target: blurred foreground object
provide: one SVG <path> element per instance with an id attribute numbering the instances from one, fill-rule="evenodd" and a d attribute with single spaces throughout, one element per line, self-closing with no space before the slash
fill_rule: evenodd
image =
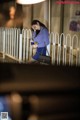
<path id="1" fill-rule="evenodd" d="M 6 96 L 7 94 L 10 95 L 11 107 L 11 113 L 13 117 L 12 118 L 16 120 L 24 119 L 25 120 L 72 120 L 79 120 L 80 118 L 80 67 L 78 66 L 79 67 L 71 66 L 73 67 L 65 66 L 49 66 L 39 65 L 19 64 L 0 64 L 0 74 L 1 72 L 0 81 L 0 95 L 4 94 Z M 2 103 L 1 106 L 2 108 Z M 6 74 L 6 78 L 5 76 Z"/>

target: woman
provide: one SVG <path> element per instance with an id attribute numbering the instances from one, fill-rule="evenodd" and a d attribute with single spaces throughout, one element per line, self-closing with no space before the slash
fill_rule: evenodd
<path id="1" fill-rule="evenodd" d="M 32 57 L 33 59 L 32 58 L 33 62 L 35 60 L 39 60 L 39 55 L 42 54 L 40 55 L 45 55 L 46 57 L 46 48 L 49 43 L 49 33 L 47 28 L 44 24 L 37 20 L 33 20 L 31 26 L 32 24 L 32 38 L 34 42 L 33 46 L 32 44 L 33 48 L 37 48 L 36 54 Z M 35 44 L 36 43 L 38 44 Z"/>

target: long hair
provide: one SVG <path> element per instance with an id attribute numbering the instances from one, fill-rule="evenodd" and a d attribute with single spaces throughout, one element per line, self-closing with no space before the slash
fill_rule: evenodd
<path id="1" fill-rule="evenodd" d="M 48 29 L 43 23 L 38 20 L 33 20 L 31 24 L 31 25 L 35 25 L 35 24 L 39 23 L 40 26 L 45 28 Z"/>
<path id="2" fill-rule="evenodd" d="M 38 22 L 40 26 L 48 30 L 48 29 L 43 23 L 38 20 L 33 20 L 31 24 L 32 25 L 36 25 Z M 36 36 L 39 34 L 40 30 L 36 30 Z M 33 29 L 32 30 L 33 32 Z"/>

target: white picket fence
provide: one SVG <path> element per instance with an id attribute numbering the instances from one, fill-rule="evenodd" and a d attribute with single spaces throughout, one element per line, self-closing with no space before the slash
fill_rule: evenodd
<path id="1" fill-rule="evenodd" d="M 30 40 L 29 40 L 31 37 L 31 31 L 26 29 L 23 29 L 22 32 L 22 34 L 20 30 L 21 29 L 13 28 L 0 28 L 0 37 L 1 35 L 0 40 L 0 51 L 3 55 L 3 59 L 5 59 L 6 56 L 10 57 L 10 58 L 20 62 L 27 62 L 32 54 L 32 46 L 30 44 Z"/>
<path id="2" fill-rule="evenodd" d="M 4 60 L 7 55 L 10 58 L 15 60 L 21 63 L 27 63 L 31 57 L 34 53 L 34 51 L 30 43 L 30 38 L 32 38 L 31 30 L 29 29 L 22 29 L 22 31 L 19 30 L 21 29 L 15 28 L 2 28 L 4 27 L 0 28 L 0 52 L 2 55 Z M 52 64 L 56 64 L 60 65 L 61 64 L 65 65 L 67 64 L 72 65 L 76 64 L 74 65 L 80 65 L 80 45 L 78 36 L 75 33 L 72 37 L 70 34 L 65 35 L 63 32 L 60 36 L 59 33 L 52 33 L 54 32 L 50 33 L 50 46 L 48 48 L 51 58 L 51 60 Z M 76 43 L 75 45 L 74 47 L 74 43 Z"/>
<path id="3" fill-rule="evenodd" d="M 80 48 L 78 36 L 75 34 L 71 37 L 71 35 L 69 34 L 65 35 L 63 32 L 60 36 L 58 33 L 53 33 L 53 31 L 50 35 L 51 45 L 51 53 L 52 51 L 51 55 L 52 59 L 52 64 L 56 64 L 54 63 L 61 64 L 62 63 L 64 65 L 68 64 L 71 65 L 75 65 L 73 64 L 79 65 L 80 63 Z"/>

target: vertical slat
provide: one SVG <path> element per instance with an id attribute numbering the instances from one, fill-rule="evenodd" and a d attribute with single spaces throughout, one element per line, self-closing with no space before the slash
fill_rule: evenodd
<path id="1" fill-rule="evenodd" d="M 67 62 L 69 62 L 67 57 L 68 57 L 67 49 L 68 45 L 68 38 L 70 42 L 71 40 L 71 36 L 72 35 L 68 34 L 66 36 L 64 47 L 64 63 L 67 64 L 69 63 Z M 70 50 L 70 46 L 69 44 L 69 48 Z"/>
<path id="2" fill-rule="evenodd" d="M 10 56 L 11 54 L 11 34 L 12 36 L 11 32 L 11 28 L 10 31 Z"/>
<path id="3" fill-rule="evenodd" d="M 16 58 L 16 28 L 14 28 L 14 58 Z"/>
<path id="4" fill-rule="evenodd" d="M 5 59 L 5 31 L 3 31 L 3 59 Z"/>
<path id="5" fill-rule="evenodd" d="M 29 50 L 29 41 L 27 36 L 28 32 L 27 34 L 27 28 L 26 31 L 26 59 L 28 62 Z"/>
<path id="6" fill-rule="evenodd" d="M 55 48 L 56 42 L 55 38 L 55 34 L 54 33 L 51 34 L 52 36 L 51 35 L 52 39 L 52 64 L 55 64 L 56 59 L 55 52 L 56 54 Z"/>
<path id="7" fill-rule="evenodd" d="M 65 61 L 64 63 L 65 59 L 65 40 L 63 40 L 63 54 L 62 59 L 63 57 L 62 62 L 64 66 Z"/>
<path id="8" fill-rule="evenodd" d="M 22 34 L 20 34 L 20 38 L 19 45 L 19 62 L 22 62 Z"/>
<path id="9" fill-rule="evenodd" d="M 9 34 L 11 34 L 10 39 L 11 42 L 10 45 L 11 43 L 10 48 L 10 55 L 12 55 L 12 27 L 10 30 L 11 33 Z"/>
<path id="10" fill-rule="evenodd" d="M 8 46 L 7 43 L 7 27 L 5 30 L 6 33 L 5 34 L 6 38 L 5 36 L 6 42 L 6 53 L 7 55 L 7 50 Z"/>
<path id="11" fill-rule="evenodd" d="M 25 61 L 25 54 L 26 50 L 25 52 L 26 46 L 26 32 L 24 28 L 23 33 L 23 61 Z"/>
<path id="12" fill-rule="evenodd" d="M 11 29 L 9 29 L 9 54 L 11 53 L 10 49 L 11 51 L 10 47 L 11 49 L 11 31 L 10 33 Z"/>
<path id="13" fill-rule="evenodd" d="M 7 34 L 8 42 L 7 40 L 8 44 L 8 55 L 9 53 L 9 27 L 7 30 Z"/>
<path id="14" fill-rule="evenodd" d="M 65 34 L 63 33 L 60 35 L 60 43 L 59 43 L 59 65 L 61 61 L 61 48 L 62 48 L 61 41 L 62 41 L 62 36 L 63 36 L 63 41 L 65 41 Z M 63 47 L 64 47 L 64 44 L 63 44 Z M 63 42 L 64 43 L 64 42 Z"/>
<path id="15" fill-rule="evenodd" d="M 78 56 L 78 42 L 79 44 L 78 40 L 78 36 L 76 34 L 72 37 L 74 38 L 73 41 L 75 40 L 76 41 L 76 63 L 75 63 L 77 66 Z M 75 39 L 75 38 L 76 38 L 77 39 Z M 74 44 L 73 43 L 73 45 L 74 45 Z"/>
<path id="16" fill-rule="evenodd" d="M 30 41 L 29 39 L 31 38 L 31 30 L 28 30 L 28 35 L 27 33 L 28 37 L 28 40 L 29 42 L 28 42 L 30 46 L 29 53 L 29 58 L 33 57 L 32 56 L 32 44 L 31 46 Z"/>
<path id="17" fill-rule="evenodd" d="M 79 63 L 79 51 L 80 51 L 79 44 L 78 44 L 78 48 L 77 48 L 77 63 L 76 64 L 79 65 L 80 63 Z M 79 42 L 78 42 L 79 43 Z"/>
<path id="18" fill-rule="evenodd" d="M 15 47 L 17 47 L 16 50 L 16 56 L 18 60 L 19 58 L 19 39 L 20 33 L 20 29 L 17 29 L 17 39 L 16 37 L 17 41 L 17 44 L 16 42 L 17 46 Z"/>
<path id="19" fill-rule="evenodd" d="M 0 44 L 1 49 L 0 47 L 2 53 L 3 49 L 3 47 L 2 49 L 3 45 L 3 40 L 2 42 L 3 36 L 3 28 L 1 28 L 1 32 L 0 39 L 1 37 Z"/>
<path id="20" fill-rule="evenodd" d="M 77 35 L 74 34 L 72 38 L 72 63 L 71 63 L 73 66 L 74 62 L 73 64 L 74 61 L 73 56 L 74 44 L 74 40 L 76 40 L 76 44 L 77 42 L 76 47 L 76 53 L 77 51 L 77 49 L 78 45 L 77 47 L 78 43 L 78 39 Z M 76 59 L 77 59 L 77 54 L 76 55 Z M 76 61 L 76 62 L 77 62 L 78 61 Z"/>
<path id="21" fill-rule="evenodd" d="M 70 41 L 70 46 L 69 57 L 69 65 L 71 65 L 71 55 L 72 51 L 71 53 L 72 49 L 72 44 L 71 40 L 72 42 L 72 38 Z"/>
<path id="22" fill-rule="evenodd" d="M 13 52 L 14 48 L 14 29 L 12 27 L 12 56 L 14 56 L 14 50 Z"/>
<path id="23" fill-rule="evenodd" d="M 59 62 L 59 34 L 57 33 L 55 33 L 55 40 L 57 40 L 56 34 L 58 37 L 58 43 L 57 54 L 57 59 L 56 57 L 57 61 L 57 65 Z"/>

